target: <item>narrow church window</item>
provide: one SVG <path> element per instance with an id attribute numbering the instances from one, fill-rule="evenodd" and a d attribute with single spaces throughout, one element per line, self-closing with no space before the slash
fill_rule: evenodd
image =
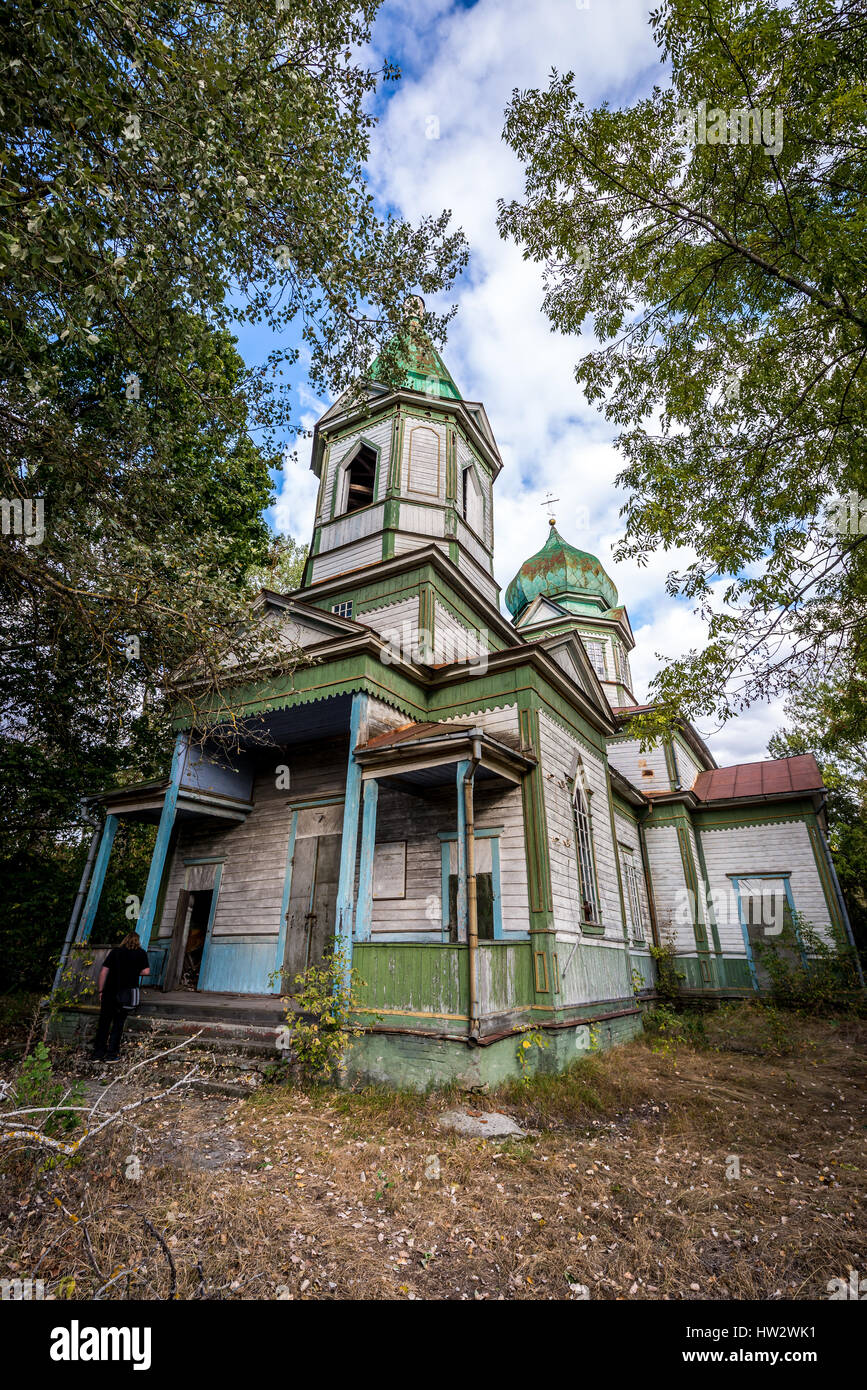
<path id="1" fill-rule="evenodd" d="M 344 512 L 349 513 L 371 504 L 374 499 L 374 487 L 377 457 L 373 449 L 366 445 L 362 445 L 353 458 L 347 469 Z"/>
<path id="2" fill-rule="evenodd" d="M 470 466 L 463 469 L 462 480 L 462 514 L 468 525 L 479 535 L 483 535 L 484 521 L 484 505 L 481 487 L 474 468 Z"/>
<path id="3" fill-rule="evenodd" d="M 581 783 L 579 773 L 573 795 L 573 810 L 575 825 L 581 907 L 581 920 L 585 923 L 598 924 L 600 920 L 595 878 L 591 827 L 587 795 Z"/>
<path id="4" fill-rule="evenodd" d="M 605 679 L 607 675 L 604 648 L 602 641 L 596 641 L 584 638 L 584 645 L 594 670 L 600 679 Z"/>
<path id="5" fill-rule="evenodd" d="M 628 660 L 623 646 L 619 643 L 614 643 L 613 648 L 616 674 L 619 681 L 628 686 L 630 685 L 630 674 Z"/>
<path id="6" fill-rule="evenodd" d="M 645 941 L 645 925 L 640 893 L 639 878 L 631 850 L 622 849 L 621 857 L 626 893 L 627 923 L 632 940 L 637 943 Z"/>

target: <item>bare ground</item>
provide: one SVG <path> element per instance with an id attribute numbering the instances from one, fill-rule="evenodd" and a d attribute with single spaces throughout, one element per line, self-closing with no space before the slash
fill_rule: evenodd
<path id="1" fill-rule="evenodd" d="M 266 1084 L 247 1098 L 180 1090 L 128 1112 L 125 1119 L 83 1142 L 75 1160 L 48 1168 L 20 1146 L 6 1156 L 0 1191 L 0 1276 L 45 1278 L 52 1296 L 77 1298 L 524 1299 L 826 1299 L 828 1281 L 864 1268 L 865 1023 L 793 1020 L 767 1028 L 760 1011 L 745 1006 L 707 1021 L 707 1046 L 655 1054 L 643 1039 L 577 1064 L 570 1073 L 480 1095 L 358 1092 Z M 178 1077 L 178 1059 L 163 1059 L 115 1082 L 71 1054 L 59 1065 L 85 1078 L 89 1103 L 100 1097 L 99 1114 L 144 1097 Z M 472 1111 L 503 1110 L 528 1130 L 527 1137 L 493 1143 L 440 1130 L 437 1117 L 457 1104 Z"/>

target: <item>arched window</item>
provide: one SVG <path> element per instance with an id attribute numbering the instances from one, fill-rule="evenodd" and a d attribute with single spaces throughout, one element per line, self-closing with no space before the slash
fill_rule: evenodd
<path id="1" fill-rule="evenodd" d="M 583 783 L 582 770 L 579 766 L 576 776 L 572 799 L 575 828 L 581 910 L 581 923 L 599 924 L 600 920 L 596 884 L 588 794 Z"/>
<path id="2" fill-rule="evenodd" d="M 349 513 L 371 504 L 374 500 L 374 493 L 377 459 L 375 451 L 368 445 L 362 444 L 349 463 L 344 466 L 344 483 L 342 493 L 342 506 L 337 510 L 345 513 Z"/>
<path id="3" fill-rule="evenodd" d="M 596 674 L 600 680 L 605 680 L 607 675 L 604 645 L 602 641 L 584 638 L 583 642 Z"/>

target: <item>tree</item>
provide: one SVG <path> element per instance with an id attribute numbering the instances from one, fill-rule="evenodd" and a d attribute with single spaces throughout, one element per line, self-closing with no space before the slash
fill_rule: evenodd
<path id="1" fill-rule="evenodd" d="M 0 164 L 0 709 L 0 796 L 8 812 L 0 832 L 5 962 L 17 983 L 43 982 L 46 954 L 60 946 L 89 832 L 80 803 L 83 792 L 165 771 L 166 736 L 172 714 L 200 724 L 232 714 L 227 668 L 250 678 L 277 659 L 285 667 L 294 659 L 275 631 L 249 623 L 249 600 L 264 578 L 281 586 L 297 571 L 297 548 L 289 538 L 272 539 L 263 518 L 293 410 L 283 373 L 299 354 L 279 343 L 300 331 L 314 388 L 336 393 L 370 360 L 379 335 L 397 336 L 383 369 L 397 371 L 401 338 L 408 330 L 407 290 L 434 294 L 448 286 L 465 261 L 464 241 L 443 216 L 412 225 L 377 216 L 363 174 L 373 119 L 366 109 L 381 77 L 363 59 L 377 0 L 215 0 L 204 6 L 184 0 L 21 1 L 0 11 L 3 155 Z M 112 859 L 107 902 L 135 891 L 146 849 L 131 832 Z M 278 347 L 256 368 L 242 362 L 232 331 L 239 324 L 268 324 Z M 425 314 L 426 328 L 440 337 L 450 315 Z"/>
<path id="2" fill-rule="evenodd" d="M 814 753 L 827 789 L 827 808 L 829 840 L 842 890 L 846 899 L 854 935 L 863 950 L 867 944 L 867 729 L 867 682 L 851 673 L 836 683 L 823 682 L 788 703 L 786 713 L 791 723 L 772 737 L 767 748 L 773 758 Z"/>
<path id="3" fill-rule="evenodd" d="M 279 434 L 291 424 L 290 397 L 280 378 L 299 351 L 277 347 L 256 370 L 244 367 L 229 334 L 233 324 L 266 322 L 276 335 L 300 328 L 314 386 L 339 391 L 370 358 L 378 333 L 405 333 L 407 289 L 436 292 L 449 284 L 465 258 L 463 238 L 446 230 L 447 214 L 414 227 L 377 216 L 363 175 L 372 118 L 365 109 L 379 76 L 354 57 L 367 43 L 376 0 L 278 0 L 265 11 L 259 0 L 145 0 L 127 5 L 23 0 L 0 15 L 5 77 L 2 121 L 7 146 L 0 172 L 0 423 L 0 483 L 6 498 L 0 586 L 28 602 L 39 595 L 92 636 L 92 658 L 115 680 L 119 638 L 136 637 L 156 687 L 168 670 L 197 668 L 217 685 L 225 647 L 236 662 L 257 655 L 238 606 L 240 575 L 267 558 L 267 532 L 260 514 L 268 502 Z M 427 326 L 440 334 L 448 316 L 427 315 Z"/>
<path id="4" fill-rule="evenodd" d="M 619 557 L 643 563 L 656 548 L 691 547 L 695 559 L 668 579 L 669 592 L 693 599 L 708 623 L 708 646 L 666 666 L 651 685 L 660 711 L 639 722 L 645 734 L 661 731 L 675 712 L 726 719 L 752 700 L 793 691 L 836 667 L 860 679 L 867 667 L 865 562 L 867 469 L 863 424 L 867 402 L 867 175 L 864 84 L 867 77 L 867 12 L 859 0 L 743 0 L 666 0 L 650 19 L 671 82 L 625 109 L 585 108 L 570 75 L 553 74 L 548 90 L 515 93 L 506 115 L 505 137 L 525 164 L 526 196 L 500 208 L 500 230 L 546 267 L 545 310 L 557 330 L 576 334 L 590 315 L 599 344 L 581 359 L 575 377 L 619 429 L 618 445 L 628 462 L 618 481 L 630 490 Z"/>

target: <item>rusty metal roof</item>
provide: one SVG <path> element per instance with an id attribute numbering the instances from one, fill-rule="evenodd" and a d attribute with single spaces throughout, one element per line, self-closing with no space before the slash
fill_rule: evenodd
<path id="1" fill-rule="evenodd" d="M 441 737 L 454 732 L 464 732 L 477 726 L 470 724 L 452 724 L 454 723 L 432 722 L 413 722 L 375 736 L 359 747 L 365 751 L 389 747 L 411 740 L 421 739 L 431 736 Z"/>
<path id="2" fill-rule="evenodd" d="M 812 754 L 730 766 L 701 772 L 692 788 L 694 794 L 701 802 L 807 793 L 822 790 L 824 785 L 816 760 Z"/>

